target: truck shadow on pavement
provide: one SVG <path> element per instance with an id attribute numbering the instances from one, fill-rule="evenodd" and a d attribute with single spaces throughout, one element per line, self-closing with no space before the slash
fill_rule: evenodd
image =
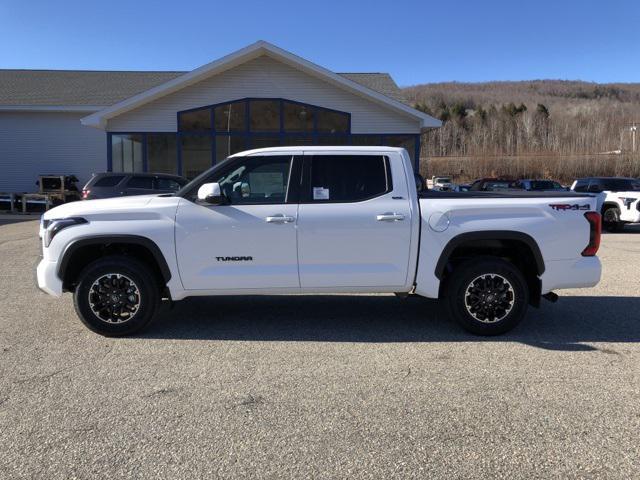
<path id="1" fill-rule="evenodd" d="M 640 297 L 598 297 L 590 296 L 562 297 L 555 305 L 544 301 L 539 309 L 531 308 L 523 322 L 510 333 L 496 337 L 479 337 L 468 334 L 446 316 L 443 306 L 436 301 L 415 297 L 402 300 L 392 296 L 372 295 L 323 295 L 319 296 L 263 296 L 192 298 L 176 303 L 174 309 L 163 308 L 155 321 L 141 337 L 147 338 L 168 339 L 259 341 L 375 342 L 448 342 L 511 341 L 551 350 L 566 351 L 599 350 L 582 342 L 640 342 Z"/>

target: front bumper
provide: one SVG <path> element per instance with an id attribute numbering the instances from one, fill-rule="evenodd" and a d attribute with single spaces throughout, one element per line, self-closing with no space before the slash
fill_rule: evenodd
<path id="1" fill-rule="evenodd" d="M 39 263 L 36 269 L 37 283 L 39 288 L 46 293 L 59 298 L 62 294 L 62 281 L 57 274 L 57 262 L 52 262 L 42 259 Z"/>
<path id="2" fill-rule="evenodd" d="M 546 269 L 544 273 L 541 277 L 542 283 L 542 295 L 553 290 L 575 288 L 588 288 L 597 285 L 600 281 L 602 269 L 600 259 L 596 256 L 590 257 L 580 257 L 576 259 L 549 261 L 545 264 Z"/>

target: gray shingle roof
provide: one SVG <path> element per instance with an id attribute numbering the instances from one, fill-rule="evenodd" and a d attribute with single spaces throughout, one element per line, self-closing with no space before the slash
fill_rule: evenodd
<path id="1" fill-rule="evenodd" d="M 108 106 L 177 77 L 187 72 L 165 71 L 90 71 L 68 70 L 0 70 L 0 106 Z M 388 73 L 341 73 L 340 75 L 369 88 L 397 100 L 404 101 L 400 89 Z"/>
<path id="2" fill-rule="evenodd" d="M 340 75 L 369 88 L 401 102 L 406 103 L 406 101 L 400 89 L 389 73 L 338 73 Z"/>

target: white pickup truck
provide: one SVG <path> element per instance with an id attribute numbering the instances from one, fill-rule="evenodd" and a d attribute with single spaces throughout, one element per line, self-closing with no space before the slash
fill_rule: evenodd
<path id="1" fill-rule="evenodd" d="M 41 229 L 43 257 L 37 268 L 38 287 L 54 296 L 73 291 L 76 311 L 87 327 L 106 336 L 133 334 L 149 324 L 162 300 L 175 301 L 192 296 L 319 293 L 392 293 L 444 299 L 451 317 L 475 334 L 492 335 L 508 331 L 522 319 L 529 304 L 537 306 L 542 296 L 555 301 L 554 289 L 595 286 L 601 277 L 601 265 L 596 255 L 600 238 L 600 215 L 595 212 L 596 199 L 589 194 L 512 192 L 418 192 L 409 156 L 404 149 L 381 147 L 281 147 L 240 152 L 202 174 L 177 193 L 74 202 L 52 209 L 43 215 Z"/>
<path id="2" fill-rule="evenodd" d="M 571 186 L 571 191 L 594 194 L 597 199 L 597 211 L 601 212 L 603 219 L 603 228 L 611 232 L 617 232 L 622 230 L 626 224 L 640 223 L 640 180 L 632 178 L 618 177 L 590 177 L 577 179 Z"/>

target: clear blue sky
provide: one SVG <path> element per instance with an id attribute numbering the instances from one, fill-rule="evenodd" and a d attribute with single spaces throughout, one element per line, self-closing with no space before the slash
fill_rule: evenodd
<path id="1" fill-rule="evenodd" d="M 549 78 L 634 82 L 640 82 L 640 0 L 440 0 L 406 1 L 396 0 L 356 2 L 348 0 L 248 1 L 241 0 L 209 1 L 110 0 L 106 1 L 0 0 L 0 68 L 160 70 L 189 70 L 260 39 L 266 40 L 334 71 L 389 71 L 400 85 L 442 81 L 474 81 Z"/>

